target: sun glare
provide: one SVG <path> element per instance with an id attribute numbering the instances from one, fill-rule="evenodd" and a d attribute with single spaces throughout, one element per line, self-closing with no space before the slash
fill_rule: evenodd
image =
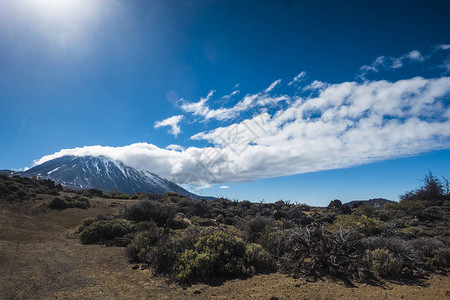
<path id="1" fill-rule="evenodd" d="M 41 18 L 45 18 L 48 21 L 67 22 L 71 22 L 75 20 L 79 20 L 81 18 L 91 17 L 95 16 L 98 10 L 97 8 L 99 1 L 73 0 L 24 0 L 33 13 L 37 15 Z"/>
<path id="2" fill-rule="evenodd" d="M 32 1 L 39 10 L 41 10 L 46 13 L 63 14 L 69 13 L 75 11 L 80 8 L 80 7 L 84 1 L 76 0 L 34 0 L 36 1 Z"/>
<path id="3" fill-rule="evenodd" d="M 46 47 L 47 50 L 55 51 L 55 54 L 61 53 L 65 55 L 69 53 L 74 53 L 81 54 L 86 52 L 93 41 L 93 37 L 111 9 L 111 3 L 114 0 L 17 0 L 12 3 L 18 18 L 24 20 L 23 24 L 36 34 L 41 38 L 42 43 L 35 45 Z"/>

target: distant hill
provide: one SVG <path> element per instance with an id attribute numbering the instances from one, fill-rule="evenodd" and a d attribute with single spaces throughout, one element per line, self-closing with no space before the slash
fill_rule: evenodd
<path id="1" fill-rule="evenodd" d="M 5 170 L 0 170 L 0 174 L 4 174 L 11 175 L 16 172 L 13 172 L 15 171 L 9 170 L 3 169 Z"/>
<path id="2" fill-rule="evenodd" d="M 204 197 L 191 193 L 180 186 L 151 172 L 144 170 L 139 170 L 123 164 L 122 162 L 113 160 L 104 156 L 64 156 L 43 163 L 27 170 L 24 172 L 15 172 L 13 173 L 22 176 L 37 176 L 43 178 L 50 179 L 61 184 L 64 188 L 85 189 L 98 189 L 105 192 L 116 191 L 131 194 L 138 192 L 161 194 L 165 192 L 172 191 L 196 199 L 204 198 L 207 199 L 216 199 L 213 197 Z"/>
<path id="3" fill-rule="evenodd" d="M 361 204 L 376 207 L 384 207 L 384 204 L 396 202 L 387 199 L 381 198 L 373 198 L 375 199 L 363 200 L 356 200 L 349 202 L 343 204 L 346 205 L 350 207 L 351 208 L 356 205 L 359 204 Z"/>

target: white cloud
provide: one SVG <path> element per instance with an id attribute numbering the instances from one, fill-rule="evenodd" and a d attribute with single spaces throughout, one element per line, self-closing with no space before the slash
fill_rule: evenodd
<path id="1" fill-rule="evenodd" d="M 281 79 L 277 79 L 279 80 L 274 81 L 269 87 L 265 89 L 265 93 L 269 93 L 271 91 L 278 85 L 281 83 Z"/>
<path id="2" fill-rule="evenodd" d="M 169 145 L 164 149 L 170 150 L 177 151 L 183 151 L 185 148 L 179 145 L 173 144 Z"/>
<path id="3" fill-rule="evenodd" d="M 223 121 L 236 118 L 240 113 L 246 111 L 251 108 L 277 104 L 281 101 L 288 101 L 288 96 L 280 96 L 272 97 L 266 93 L 250 94 L 245 95 L 237 104 L 229 108 L 222 107 L 217 109 L 210 108 L 207 103 L 214 95 L 215 91 L 210 91 L 206 98 L 201 98 L 199 102 L 190 103 L 183 100 L 180 108 L 185 112 L 191 113 L 195 116 L 201 116 L 207 120 L 212 119 Z M 233 96 L 234 92 L 233 93 L 223 97 Z M 271 86 L 275 83 L 280 81 L 276 81 Z"/>
<path id="4" fill-rule="evenodd" d="M 316 96 L 305 98 L 294 96 L 289 98 L 289 106 L 272 114 L 265 112 L 237 123 L 197 134 L 192 138 L 209 140 L 214 146 L 201 148 L 193 147 L 177 151 L 163 149 L 151 144 L 139 143 L 121 147 L 109 147 L 95 146 L 71 149 L 66 149 L 38 160 L 36 164 L 64 155 L 105 155 L 131 166 L 146 169 L 179 183 L 205 185 L 215 183 L 236 182 L 347 167 L 450 147 L 450 110 L 447 102 L 450 95 L 450 77 L 428 79 L 416 77 L 411 79 L 396 81 L 346 82 L 338 84 L 325 84 L 318 91 Z M 264 96 L 260 94 L 253 101 L 258 101 Z"/>
<path id="5" fill-rule="evenodd" d="M 359 82 L 355 81 L 332 84 L 315 80 L 304 87 L 299 95 L 283 95 L 273 96 L 269 92 L 281 82 L 276 80 L 268 89 L 256 94 L 247 94 L 233 107 L 213 109 L 207 103 L 215 95 L 213 91 L 196 103 L 183 102 L 182 109 L 204 119 L 231 120 L 228 124 L 195 134 L 190 139 L 208 141 L 212 146 L 185 148 L 179 145 L 169 145 L 165 149 L 148 143 L 138 143 L 121 147 L 88 146 L 74 149 L 65 149 L 37 160 L 37 164 L 65 155 L 83 156 L 88 155 L 98 156 L 102 155 L 121 161 L 130 166 L 151 171 L 177 183 L 200 185 L 202 190 L 215 183 L 239 182 L 272 177 L 349 167 L 389 159 L 413 155 L 428 151 L 450 148 L 450 77 L 443 76 L 439 78 L 415 77 L 392 82 L 384 80 Z M 154 126 L 171 126 L 172 134 L 180 133 L 178 124 L 183 116 L 179 115 L 158 123 Z M 366 70 L 375 71 L 381 66 L 391 66 L 395 62 L 390 58 L 380 57 Z M 409 60 L 420 61 L 423 57 L 419 52 L 411 51 L 400 58 Z M 249 108 L 254 108 L 253 113 L 248 114 Z M 444 56 L 443 61 L 448 63 L 448 58 Z M 283 100 L 284 106 L 278 105 Z M 247 117 L 242 117 L 244 111 Z"/>
<path id="6" fill-rule="evenodd" d="M 179 122 L 183 119 L 183 115 L 176 115 L 178 116 L 173 116 L 167 119 L 160 121 L 155 122 L 154 128 L 158 128 L 168 126 L 170 126 L 169 133 L 174 134 L 172 135 L 177 136 L 181 131 L 179 124 Z"/>
<path id="7" fill-rule="evenodd" d="M 225 185 L 223 186 L 218 187 L 221 189 L 229 189 L 230 187 Z"/>
<path id="8" fill-rule="evenodd" d="M 236 90 L 231 93 L 231 94 L 223 96 L 222 99 L 228 100 L 232 98 L 234 96 L 240 93 L 240 91 L 238 90 Z"/>
<path id="9" fill-rule="evenodd" d="M 208 189 L 212 187 L 210 184 L 204 184 L 206 185 L 201 185 L 196 187 L 195 190 L 198 191 L 205 189 Z"/>
<path id="10" fill-rule="evenodd" d="M 443 50 L 450 50 L 450 44 L 443 44 L 436 46 L 434 51 Z"/>
<path id="11" fill-rule="evenodd" d="M 298 75 L 294 77 L 292 81 L 287 84 L 290 86 L 294 84 L 302 81 L 306 77 L 306 73 L 307 72 L 303 71 L 302 72 L 298 74 Z"/>
<path id="12" fill-rule="evenodd" d="M 450 59 L 446 60 L 443 64 L 439 65 L 439 67 L 445 69 L 444 75 L 445 74 L 450 73 Z"/>
<path id="13" fill-rule="evenodd" d="M 375 59 L 375 61 L 370 65 L 366 65 L 361 67 L 358 77 L 366 81 L 366 75 L 370 72 L 378 72 L 381 70 L 398 69 L 403 67 L 405 61 L 416 62 L 422 62 L 429 58 L 429 56 L 424 57 L 418 50 L 413 50 L 399 57 L 391 57 L 381 56 Z"/>

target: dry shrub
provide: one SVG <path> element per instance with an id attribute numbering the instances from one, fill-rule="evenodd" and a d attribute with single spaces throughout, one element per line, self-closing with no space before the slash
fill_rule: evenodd
<path id="1" fill-rule="evenodd" d="M 393 253 L 386 249 L 377 249 L 373 250 L 366 250 L 364 261 L 367 266 L 369 270 L 373 272 L 375 276 L 379 277 L 383 277 L 390 276 L 398 274 L 401 270 L 401 263 L 395 259 Z"/>

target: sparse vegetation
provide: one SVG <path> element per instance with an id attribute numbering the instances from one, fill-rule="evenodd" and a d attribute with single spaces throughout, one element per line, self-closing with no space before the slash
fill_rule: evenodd
<path id="1" fill-rule="evenodd" d="M 293 275 L 318 277 L 328 275 L 359 280 L 397 276 L 410 276 L 423 270 L 432 271 L 438 268 L 447 268 L 449 261 L 449 197 L 439 180 L 430 173 L 424 179 L 425 185 L 419 189 L 405 194 L 399 203 L 386 204 L 386 208 L 362 205 L 355 205 L 353 210 L 336 199 L 325 209 L 293 204 L 281 200 L 274 203 L 252 203 L 248 201 L 237 202 L 224 199 L 213 201 L 195 200 L 173 193 L 158 195 L 139 194 L 132 197 L 141 201 L 128 207 L 121 217 L 130 222 L 126 230 L 91 240 L 97 242 L 126 235 L 130 242 L 127 248 L 128 258 L 132 261 L 148 264 L 158 274 L 162 274 L 180 283 L 188 283 L 216 276 L 252 275 L 259 272 L 276 271 Z M 87 220 L 82 233 L 91 228 L 98 228 L 111 223 L 100 223 Z"/>
<path id="2" fill-rule="evenodd" d="M 40 197 L 44 192 L 50 208 L 58 210 L 69 208 L 88 208 L 93 197 L 117 199 L 134 199 L 132 203 L 118 215 L 102 215 L 84 220 L 79 226 L 78 231 L 82 243 L 89 244 L 95 243 L 126 246 L 127 256 L 131 262 L 148 265 L 156 273 L 183 284 L 207 280 L 215 276 L 249 276 L 263 272 L 279 272 L 298 277 L 313 277 L 332 276 L 362 281 L 395 276 L 399 278 L 437 271 L 446 272 L 450 262 L 450 197 L 444 183 L 430 173 L 424 177 L 424 185 L 419 189 L 405 193 L 399 202 L 376 207 L 359 204 L 351 208 L 335 199 L 327 209 L 281 201 L 273 203 L 259 203 L 231 201 L 227 199 L 218 199 L 214 201 L 196 200 L 172 192 L 161 195 L 139 193 L 129 196 L 119 193 L 104 193 L 94 189 L 77 191 L 60 189 L 52 182 L 28 178 L 0 176 L 0 193 L 6 201 L 17 202 Z"/>

